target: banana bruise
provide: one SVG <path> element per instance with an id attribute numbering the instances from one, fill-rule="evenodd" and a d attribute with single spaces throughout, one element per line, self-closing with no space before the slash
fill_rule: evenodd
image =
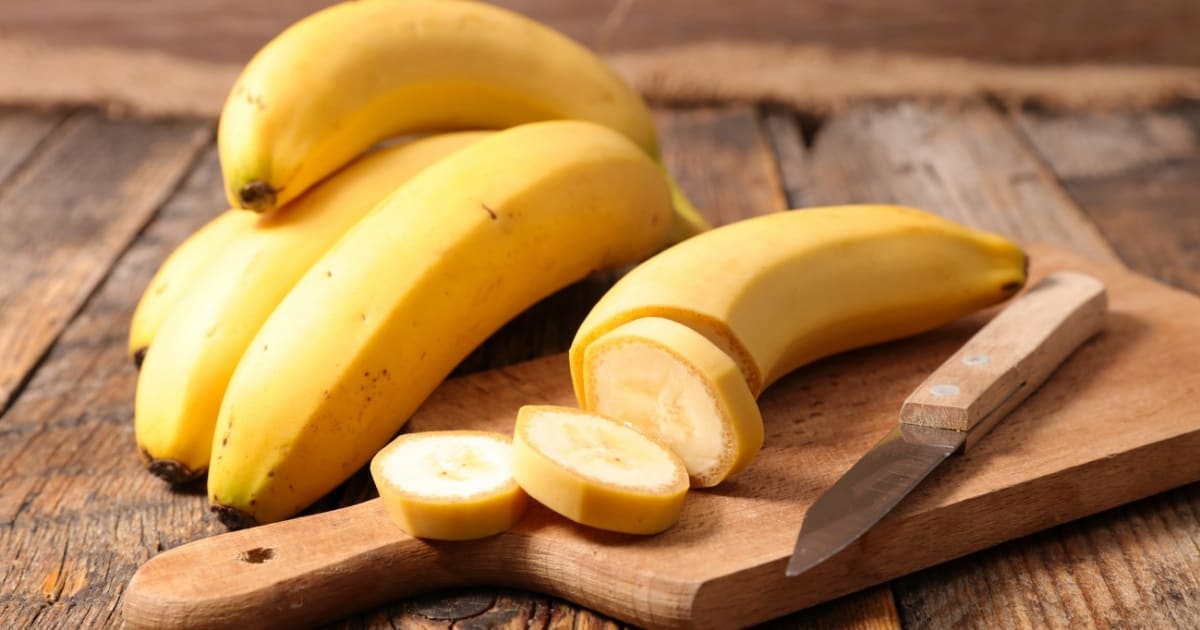
<path id="1" fill-rule="evenodd" d="M 725 427 L 744 440 L 725 440 L 724 458 L 739 465 L 703 467 L 687 457 L 694 484 L 710 486 L 745 465 L 762 421 L 745 403 L 747 396 L 756 397 L 772 382 L 802 365 L 825 356 L 927 331 L 1012 296 L 1026 281 L 1027 261 L 1021 247 L 1000 236 L 972 229 L 920 210 L 893 206 L 865 205 L 806 209 L 761 216 L 720 227 L 661 252 L 620 279 L 593 308 L 577 332 L 569 353 L 572 381 L 580 406 L 609 414 L 655 433 L 674 424 L 676 436 L 663 438 L 677 447 L 697 451 L 699 436 L 715 444 L 711 427 Z M 740 371 L 745 387 L 731 387 L 725 372 L 696 370 L 693 364 L 720 349 Z M 652 396 L 628 381 L 630 372 L 655 383 Z M 649 317 L 670 320 L 680 326 L 644 323 Z M 694 411 L 680 415 L 681 404 Z M 677 417 L 692 418 L 681 426 Z M 696 334 L 680 334 L 679 326 Z"/>
<path id="2" fill-rule="evenodd" d="M 209 475 L 209 497 L 218 516 L 231 527 L 276 521 L 296 513 L 349 477 L 395 434 L 414 410 L 467 354 L 504 323 L 540 299 L 594 271 L 619 267 L 645 258 L 663 246 L 672 212 L 670 193 L 657 165 L 632 142 L 603 126 L 579 121 L 555 121 L 516 126 L 450 156 L 411 180 L 351 230 L 310 269 L 267 320 L 239 364 L 222 403 Z"/>
<path id="3" fill-rule="evenodd" d="M 259 327 L 301 276 L 347 230 L 406 179 L 443 157 L 486 137 L 491 132 L 460 132 L 417 140 L 369 154 L 322 183 L 282 211 L 263 217 L 243 212 L 236 213 L 256 220 L 224 249 L 221 256 L 201 272 L 163 322 L 140 370 L 135 400 L 135 436 L 142 458 L 151 472 L 171 483 L 181 483 L 200 476 L 208 467 L 217 416 L 226 387 L 237 364 Z"/>
<path id="4" fill-rule="evenodd" d="M 159 267 L 137 304 L 131 320 L 128 342 L 128 355 L 136 366 L 140 367 L 147 351 L 163 322 L 186 291 L 203 275 L 204 271 L 225 249 L 252 229 L 258 218 L 245 212 L 231 210 L 221 213 L 182 242 Z"/>

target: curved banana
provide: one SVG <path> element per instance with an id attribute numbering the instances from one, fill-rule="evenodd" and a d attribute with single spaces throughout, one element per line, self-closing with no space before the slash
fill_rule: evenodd
<path id="1" fill-rule="evenodd" d="M 744 411 L 747 394 L 757 397 L 768 385 L 799 366 L 827 355 L 923 332 L 1010 297 L 1026 280 L 1026 256 L 1016 244 L 997 235 L 974 230 L 922 211 L 892 206 L 844 206 L 775 213 L 724 226 L 667 249 L 626 274 L 601 298 L 580 327 L 570 350 L 571 377 L 580 406 L 604 412 L 650 430 L 673 431 L 676 451 L 706 452 L 744 463 L 747 454 L 712 427 L 754 427 L 758 410 Z M 720 348 L 739 367 L 746 387 L 731 387 L 723 372 L 698 370 L 688 364 Z M 670 319 L 700 334 L 689 337 L 665 326 L 628 328 L 648 318 Z M 690 464 L 688 472 L 710 486 L 737 468 L 716 465 L 715 474 L 696 475 L 705 468 Z M 654 383 L 652 395 L 629 383 L 631 373 Z"/>
<path id="2" fill-rule="evenodd" d="M 556 120 L 513 127 L 446 158 L 406 184 L 343 237 L 297 284 L 259 331 L 235 373 L 222 404 L 208 479 L 210 501 L 221 520 L 233 527 L 281 520 L 304 508 L 351 475 L 379 450 L 462 358 L 508 320 L 538 300 L 596 270 L 621 266 L 647 257 L 663 245 L 672 212 L 670 194 L 657 165 L 625 137 L 594 123 Z"/>
<path id="3" fill-rule="evenodd" d="M 151 280 L 138 303 L 131 320 L 128 343 L 128 355 L 139 368 L 149 346 L 162 324 L 179 299 L 202 274 L 204 269 L 231 243 L 250 230 L 258 218 L 245 212 L 230 210 L 217 216 L 186 239 L 165 259 Z"/>
<path id="4" fill-rule="evenodd" d="M 199 476 L 207 468 L 220 404 L 233 371 L 261 325 L 305 271 L 356 222 L 408 178 L 442 158 L 485 137 L 491 132 L 462 132 L 423 139 L 371 153 L 347 167 L 280 212 L 265 217 L 244 213 L 257 219 L 256 224 L 223 252 L 190 288 L 163 323 L 142 365 L 135 400 L 135 431 L 137 444 L 150 471 L 170 482 L 179 483 Z"/>
<path id="5" fill-rule="evenodd" d="M 227 195 L 233 206 L 264 212 L 285 203 L 381 139 L 416 131 L 499 128 L 541 120 L 569 118 L 596 122 L 621 132 L 656 158 L 658 150 L 653 120 L 643 100 L 611 68 L 584 47 L 545 26 L 510 11 L 483 3 L 448 0 L 436 2 L 344 2 L 320 11 L 292 25 L 258 52 L 239 77 L 225 104 L 219 123 L 218 142 Z M 688 204 L 680 204 L 677 231 L 681 238 L 709 226 Z"/>

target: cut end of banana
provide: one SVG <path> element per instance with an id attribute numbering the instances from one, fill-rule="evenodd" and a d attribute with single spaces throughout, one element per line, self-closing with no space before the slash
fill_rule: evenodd
<path id="1" fill-rule="evenodd" d="M 665 446 L 616 421 L 578 409 L 550 406 L 525 406 L 519 412 L 513 440 L 513 474 L 518 484 L 531 496 L 552 510 L 578 523 L 606 530 L 634 534 L 653 534 L 665 530 L 677 521 L 688 489 L 687 473 L 682 461 Z"/>
<path id="2" fill-rule="evenodd" d="M 528 498 L 514 480 L 511 471 L 512 449 L 510 438 L 500 434 L 477 431 L 437 431 L 401 435 L 376 455 L 371 462 L 371 472 L 386 511 L 400 528 L 415 537 L 445 540 L 464 540 L 487 537 L 508 529 L 519 520 L 527 508 Z"/>
<path id="3" fill-rule="evenodd" d="M 618 420 L 668 446 L 684 461 L 693 487 L 712 487 L 746 466 L 762 447 L 764 430 L 756 400 L 736 362 L 703 335 L 675 321 L 653 317 L 631 321 L 603 335 L 585 349 L 583 368 L 587 409 Z"/>
<path id="4" fill-rule="evenodd" d="M 265 212 L 275 207 L 277 190 L 267 182 L 260 180 L 253 180 L 238 189 L 238 200 L 240 207 L 257 212 Z"/>

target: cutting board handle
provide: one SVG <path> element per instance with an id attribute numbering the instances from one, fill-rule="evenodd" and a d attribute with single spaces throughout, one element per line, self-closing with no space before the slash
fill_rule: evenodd
<path id="1" fill-rule="evenodd" d="M 900 415 L 900 422 L 968 432 L 965 448 L 969 448 L 1047 379 L 1052 372 L 1079 346 L 1103 327 L 1107 308 L 1106 289 L 1099 280 L 1086 274 L 1070 271 L 1060 271 L 1049 275 L 1006 307 L 924 381 L 904 403 Z"/>
<path id="2" fill-rule="evenodd" d="M 310 627 L 419 592 L 470 584 L 493 573 L 495 556 L 488 541 L 446 544 L 418 540 L 403 533 L 390 522 L 377 499 L 343 509 L 201 539 L 167 551 L 147 561 L 131 579 L 124 596 L 124 620 L 128 628 L 217 628 Z"/>

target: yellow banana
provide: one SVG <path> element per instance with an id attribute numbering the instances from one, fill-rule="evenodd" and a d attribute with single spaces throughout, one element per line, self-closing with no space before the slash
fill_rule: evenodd
<path id="1" fill-rule="evenodd" d="M 533 121 L 564 118 L 594 121 L 623 133 L 655 158 L 659 155 L 653 120 L 643 100 L 610 67 L 581 45 L 539 23 L 502 8 L 481 3 L 447 0 L 439 2 L 346 2 L 326 8 L 292 25 L 258 52 L 235 83 L 220 118 L 218 142 L 227 195 L 234 206 L 263 212 L 286 203 L 329 173 L 384 138 L 416 131 L 500 128 Z M 709 226 L 687 203 L 680 204 L 677 232 L 680 239 Z"/>
<path id="2" fill-rule="evenodd" d="M 459 430 L 410 433 L 399 436 L 376 454 L 371 463 L 371 473 L 386 512 L 401 529 L 413 536 L 441 540 L 466 540 L 490 536 L 508 529 L 522 516 L 528 505 L 528 497 L 516 483 L 511 473 L 512 448 L 510 438 L 502 434 Z"/>
<path id="3" fill-rule="evenodd" d="M 528 494 L 552 510 L 578 523 L 612 531 L 635 534 L 653 534 L 665 530 L 678 520 L 688 489 L 688 476 L 681 459 L 666 446 L 612 419 L 572 408 L 551 406 L 525 406 L 519 410 L 512 445 L 512 476 Z"/>
<path id="4" fill-rule="evenodd" d="M 255 225 L 234 242 L 202 274 L 165 319 L 140 371 L 135 401 L 135 431 L 137 443 L 150 471 L 175 484 L 200 476 L 208 465 L 219 407 L 231 375 L 258 329 L 303 273 L 351 226 L 408 178 L 438 160 L 482 138 L 491 132 L 462 132 L 418 140 L 372 153 L 348 166 L 281 211 L 264 217 L 242 212 L 256 219 Z"/>
<path id="5" fill-rule="evenodd" d="M 575 121 L 531 123 L 505 130 L 449 157 L 416 176 L 346 234 L 296 285 L 259 331 L 234 374 L 221 407 L 208 482 L 210 501 L 221 520 L 234 527 L 284 519 L 313 502 L 368 462 L 457 363 L 501 325 L 538 300 L 593 271 L 625 265 L 648 256 L 663 245 L 672 211 L 670 194 L 657 165 L 626 138 L 600 125 Z"/>
<path id="6" fill-rule="evenodd" d="M 920 210 L 890 206 L 845 206 L 776 213 L 723 226 L 661 252 L 620 279 L 596 305 L 578 330 L 569 353 L 574 389 L 581 407 L 611 415 L 662 438 L 686 460 L 695 485 L 713 485 L 744 464 L 762 440 L 757 411 L 746 404 L 774 381 L 802 364 L 839 352 L 923 332 L 1010 297 L 1026 280 L 1026 258 L 1019 246 L 1002 237 L 968 228 Z M 730 366 L 712 358 L 720 349 L 740 368 L 744 387 L 729 380 Z M 699 334 L 683 335 L 678 329 L 647 318 L 669 319 Z M 651 384 L 653 392 L 631 384 L 630 373 Z"/>
<path id="7" fill-rule="evenodd" d="M 252 228 L 257 218 L 244 212 L 229 210 L 217 216 L 181 243 L 161 265 L 151 280 L 139 301 L 132 316 L 128 342 L 128 354 L 135 364 L 140 367 L 149 346 L 161 325 L 181 296 L 202 274 L 204 269 L 230 244 Z"/>

